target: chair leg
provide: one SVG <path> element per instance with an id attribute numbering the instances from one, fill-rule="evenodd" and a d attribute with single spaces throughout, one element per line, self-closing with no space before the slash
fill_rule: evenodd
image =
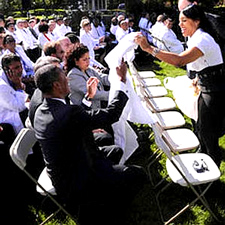
<path id="1" fill-rule="evenodd" d="M 159 210 L 161 221 L 162 221 L 164 225 L 168 225 L 169 224 L 184 212 L 192 206 L 199 200 L 200 200 L 203 205 L 209 212 L 212 216 L 217 222 L 221 222 L 215 214 L 211 209 L 205 197 L 204 196 L 205 194 L 208 190 L 211 187 L 212 183 L 208 184 L 206 188 L 202 191 L 201 189 L 201 193 L 198 193 L 192 185 L 190 185 L 190 187 L 197 197 L 191 202 L 189 203 L 185 206 L 178 212 L 169 219 L 166 221 L 163 214 L 160 203 L 160 198 L 159 200 L 160 195 L 173 183 L 169 183 L 166 185 L 160 190 L 156 193 L 156 200 L 157 206 Z"/>
<path id="2" fill-rule="evenodd" d="M 194 202 L 193 205 L 196 201 L 200 200 L 201 202 L 209 212 L 212 216 L 217 222 L 221 222 L 215 214 L 211 209 L 209 206 L 207 201 L 205 201 L 205 196 L 204 198 L 205 193 L 206 193 L 213 183 L 212 181 L 211 184 L 210 182 L 208 186 L 207 184 L 207 187 L 199 194 L 191 184 L 190 186 L 191 188 L 194 193 L 195 193 L 197 197 L 193 202 Z"/>
<path id="3" fill-rule="evenodd" d="M 57 213 L 61 211 L 60 207 L 59 209 L 58 209 L 53 213 L 50 215 L 41 223 L 38 225 L 44 225 L 45 224 L 54 217 Z"/>
<path id="4" fill-rule="evenodd" d="M 30 179 L 44 191 L 46 195 L 46 197 L 50 198 L 50 200 L 59 208 L 59 212 L 61 210 L 69 217 L 74 221 L 78 221 L 63 207 L 65 206 L 63 206 L 49 193 L 44 189 L 40 183 L 39 184 L 35 178 L 34 180 L 34 178 L 26 169 L 22 170 L 25 172 Z"/>
<path id="5" fill-rule="evenodd" d="M 164 216 L 162 211 L 159 196 L 160 198 L 160 195 L 173 183 L 167 183 L 167 185 L 166 185 L 156 193 L 155 197 L 157 206 L 159 211 L 161 220 L 164 225 L 165 223 L 165 221 Z"/>
<path id="6" fill-rule="evenodd" d="M 160 158 L 163 152 L 160 152 L 160 149 L 158 149 L 149 157 L 148 162 L 149 162 L 147 166 L 147 173 L 152 186 L 153 186 L 154 189 L 155 187 L 155 183 L 154 185 L 153 179 L 151 174 L 151 170 L 150 169 L 153 164 Z"/>
<path id="7" fill-rule="evenodd" d="M 192 202 L 188 204 L 172 217 L 164 224 L 166 225 L 170 223 L 186 210 L 190 208 L 192 206 L 199 200 L 200 200 L 203 205 L 209 212 L 212 216 L 217 222 L 221 222 L 215 214 L 211 209 L 209 206 L 209 205 L 204 195 L 205 195 L 205 194 L 211 186 L 213 184 L 211 183 L 202 191 L 199 194 L 191 184 L 190 186 L 192 190 L 195 194 L 197 196 Z"/>

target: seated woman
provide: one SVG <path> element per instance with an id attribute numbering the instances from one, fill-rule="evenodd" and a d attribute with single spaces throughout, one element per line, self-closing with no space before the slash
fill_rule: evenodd
<path id="1" fill-rule="evenodd" d="M 67 69 L 67 75 L 69 79 L 68 80 L 70 88 L 70 98 L 73 103 L 73 104 L 77 104 L 80 105 L 87 91 L 86 84 L 87 80 L 92 76 L 97 77 L 99 81 L 98 85 L 98 89 L 94 98 L 91 100 L 92 102 L 91 108 L 95 109 L 99 108 L 106 107 L 108 99 L 109 93 L 110 92 L 105 90 L 106 88 L 109 89 L 110 84 L 108 80 L 108 75 L 99 73 L 94 69 L 90 66 L 90 60 L 89 49 L 85 46 L 81 44 L 81 45 L 67 55 L 65 65 Z"/>
<path id="2" fill-rule="evenodd" d="M 96 109 L 105 108 L 108 103 L 109 91 L 103 89 L 108 88 L 110 84 L 108 80 L 108 75 L 99 73 L 94 69 L 90 66 L 90 62 L 89 51 L 87 47 L 81 44 L 81 45 L 71 52 L 72 53 L 67 54 L 66 59 L 65 66 L 67 70 L 67 74 L 70 91 L 69 98 L 73 104 L 81 105 L 84 98 L 88 101 L 90 101 L 90 108 Z M 107 126 L 102 129 L 97 129 L 93 131 L 94 138 L 98 146 L 101 146 L 103 151 L 110 155 L 109 157 L 116 163 L 118 163 L 122 155 L 122 149 L 114 145 L 114 141 L 113 132 L 111 126 Z M 91 77 L 97 77 L 99 81 L 96 93 L 93 99 L 85 98 L 85 94 L 87 93 L 87 89 L 86 85 L 87 81 Z"/>
<path id="3" fill-rule="evenodd" d="M 43 49 L 43 48 L 45 44 L 46 43 L 51 41 L 51 36 L 48 34 L 49 26 L 48 24 L 43 24 L 39 25 L 39 32 L 40 32 L 38 36 L 38 44 L 41 49 Z"/>

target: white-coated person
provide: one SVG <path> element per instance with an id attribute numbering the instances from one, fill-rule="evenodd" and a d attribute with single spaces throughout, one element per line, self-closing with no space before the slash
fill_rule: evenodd
<path id="1" fill-rule="evenodd" d="M 179 17 L 179 24 L 183 36 L 188 37 L 187 48 L 184 52 L 177 54 L 160 50 L 157 48 L 150 45 L 147 41 L 145 37 L 139 34 L 135 38 L 135 42 L 145 51 L 156 57 L 160 60 L 179 67 L 186 66 L 189 73 L 189 77 L 193 79 L 193 83 L 199 85 L 201 90 L 198 102 L 197 134 L 200 142 L 200 152 L 204 152 L 211 156 L 216 163 L 220 166 L 221 158 L 221 152 L 218 141 L 220 136 L 222 135 L 222 126 L 225 115 L 223 105 L 225 97 L 225 76 L 223 66 L 223 59 L 221 50 L 214 35 L 214 33 L 201 7 L 195 4 L 191 4 L 181 11 Z"/>

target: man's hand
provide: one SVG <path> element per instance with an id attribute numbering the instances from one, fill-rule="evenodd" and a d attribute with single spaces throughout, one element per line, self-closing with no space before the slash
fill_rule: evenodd
<path id="1" fill-rule="evenodd" d="M 122 61 L 120 65 L 121 66 L 116 67 L 116 69 L 117 73 L 120 78 L 120 80 L 124 83 L 126 83 L 126 77 L 127 71 L 127 67 L 123 59 L 122 60 Z"/>
<path id="2" fill-rule="evenodd" d="M 99 80 L 95 77 L 90 77 L 87 82 L 86 84 L 87 86 L 87 94 L 86 94 L 88 98 L 92 98 L 94 97 L 96 93 L 97 87 Z"/>
<path id="3" fill-rule="evenodd" d="M 22 81 L 22 75 L 20 74 L 18 74 L 9 69 L 6 72 L 6 74 L 11 82 L 13 83 L 15 89 L 18 90 L 25 90 L 25 85 Z"/>

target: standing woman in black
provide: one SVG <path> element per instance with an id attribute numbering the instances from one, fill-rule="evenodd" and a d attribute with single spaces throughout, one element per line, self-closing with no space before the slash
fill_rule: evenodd
<path id="1" fill-rule="evenodd" d="M 181 11 L 179 17 L 179 26 L 184 37 L 188 37 L 187 48 L 184 52 L 177 54 L 163 51 L 148 44 L 146 39 L 140 35 L 137 35 L 135 39 L 136 43 L 140 45 L 143 50 L 151 54 L 161 60 L 179 67 L 186 65 L 190 77 L 195 85 L 197 84 L 200 86 L 201 90 L 198 103 L 198 110 L 197 133 L 201 147 L 201 151 L 211 156 L 218 165 L 220 165 L 221 159 L 221 151 L 219 147 L 218 139 L 222 135 L 223 123 L 225 116 L 225 112 L 223 104 L 225 97 L 225 75 L 223 65 L 223 59 L 221 51 L 216 38 L 215 33 L 211 27 L 209 22 L 206 17 L 204 12 L 198 5 L 192 4 Z"/>

